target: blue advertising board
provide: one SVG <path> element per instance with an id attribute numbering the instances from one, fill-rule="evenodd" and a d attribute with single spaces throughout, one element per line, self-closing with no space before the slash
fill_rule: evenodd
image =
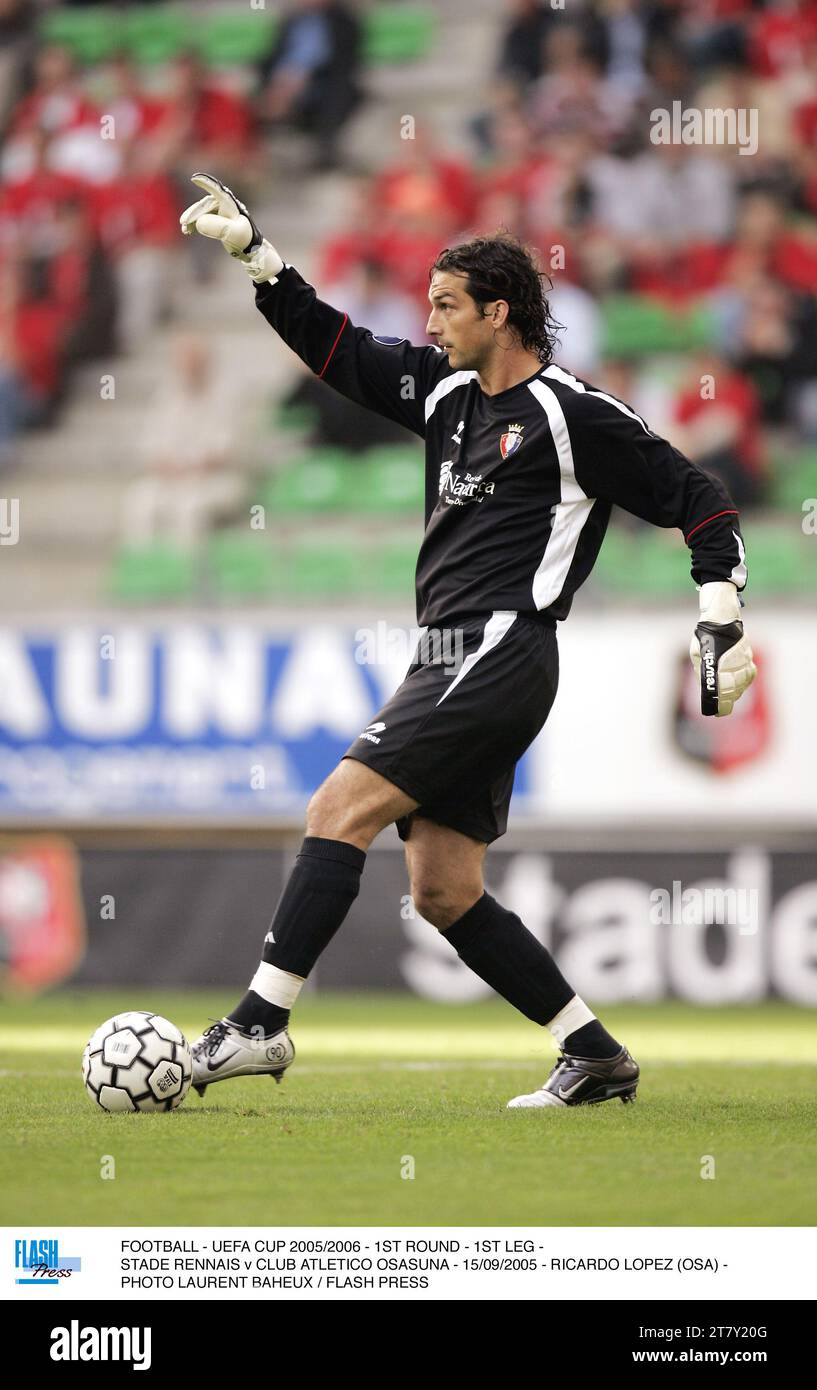
<path id="1" fill-rule="evenodd" d="M 0 630 L 0 812 L 4 819 L 64 820 L 161 816 L 182 819 L 219 817 L 260 818 L 300 816 L 309 796 L 403 678 L 416 643 L 417 630 L 397 628 L 353 629 L 315 622 L 287 630 L 225 621 L 176 623 L 152 627 L 126 624 L 105 627 L 73 624 L 58 631 Z M 517 774 L 517 805 L 526 798 L 530 783 L 523 760 Z"/>

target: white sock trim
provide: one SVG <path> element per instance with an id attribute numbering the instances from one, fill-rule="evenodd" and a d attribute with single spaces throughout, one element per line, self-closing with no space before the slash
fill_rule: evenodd
<path id="1" fill-rule="evenodd" d="M 269 1003 L 290 1010 L 296 1001 L 304 982 L 303 978 L 282 970 L 266 962 L 260 962 L 249 988 Z"/>
<path id="2" fill-rule="evenodd" d="M 577 994 L 571 999 L 547 1025 L 549 1030 L 557 1042 L 562 1045 L 570 1034 L 596 1018 L 594 1014 Z"/>

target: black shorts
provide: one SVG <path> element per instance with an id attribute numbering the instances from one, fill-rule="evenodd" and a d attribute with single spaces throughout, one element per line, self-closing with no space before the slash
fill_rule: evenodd
<path id="1" fill-rule="evenodd" d="M 405 678 L 393 696 L 343 755 L 365 763 L 419 803 L 418 809 L 396 822 L 401 839 L 407 839 L 412 815 L 421 815 L 487 844 L 505 833 L 516 764 L 543 726 L 554 700 L 558 682 L 558 652 L 555 628 L 508 610 L 425 631 Z"/>

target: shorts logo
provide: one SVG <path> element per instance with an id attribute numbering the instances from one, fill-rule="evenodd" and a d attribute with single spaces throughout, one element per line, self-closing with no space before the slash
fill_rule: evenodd
<path id="1" fill-rule="evenodd" d="M 500 438 L 499 445 L 501 455 L 503 460 L 508 458 L 518 450 L 523 441 L 523 434 L 524 426 L 520 424 L 509 424 L 508 429 Z"/>
<path id="2" fill-rule="evenodd" d="M 381 740 L 378 736 L 386 727 L 385 722 L 374 722 L 368 726 L 358 737 L 365 739 L 379 745 Z"/>

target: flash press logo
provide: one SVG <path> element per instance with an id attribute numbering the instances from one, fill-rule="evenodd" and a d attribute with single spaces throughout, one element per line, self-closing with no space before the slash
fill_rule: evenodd
<path id="1" fill-rule="evenodd" d="M 81 1269 L 81 1261 L 79 1256 L 60 1256 L 58 1241 L 54 1239 L 28 1238 L 15 1239 L 15 1268 L 17 1272 L 15 1280 L 16 1284 L 39 1285 L 59 1285 Z"/>
<path id="2" fill-rule="evenodd" d="M 119 1361 L 132 1364 L 133 1371 L 148 1370 L 151 1366 L 151 1328 L 125 1327 L 80 1327 L 78 1320 L 72 1320 L 68 1326 L 59 1326 L 52 1329 L 50 1357 L 53 1361 Z"/>

